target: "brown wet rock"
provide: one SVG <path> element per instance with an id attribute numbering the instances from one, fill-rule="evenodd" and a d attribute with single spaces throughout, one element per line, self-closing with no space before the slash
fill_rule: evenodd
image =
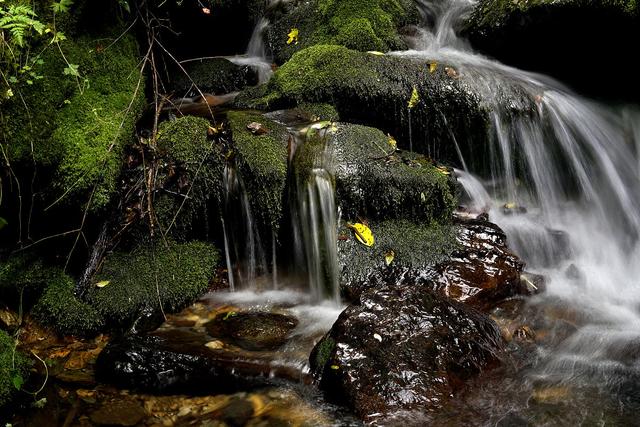
<path id="1" fill-rule="evenodd" d="M 340 316 L 331 330 L 314 349 L 310 361 L 327 398 L 349 406 L 361 417 L 366 419 L 375 414 L 409 410 L 432 411 L 438 409 L 459 390 L 464 387 L 465 381 L 498 364 L 501 358 L 504 343 L 497 325 L 485 315 L 470 307 L 450 301 L 420 285 L 404 284 L 368 290 L 361 295 L 359 304 L 349 306 Z"/>
<path id="2" fill-rule="evenodd" d="M 288 334 L 295 328 L 298 322 L 294 317 L 278 313 L 248 312 L 230 312 L 219 314 L 205 326 L 207 330 L 212 336 L 220 338 L 237 346 L 250 351 L 272 350 L 276 349 L 286 342 Z"/>
<path id="3" fill-rule="evenodd" d="M 116 402 L 112 404 L 108 404 L 95 411 L 90 414 L 90 418 L 92 422 L 98 425 L 115 426 L 134 426 L 141 422 L 147 415 L 146 411 L 140 404 L 129 401 L 124 401 L 120 402 Z"/>
<path id="4" fill-rule="evenodd" d="M 356 301 L 363 291 L 391 284 L 399 286 L 410 283 L 428 288 L 452 300 L 470 305 L 484 310 L 489 309 L 501 301 L 512 296 L 521 294 L 528 295 L 535 293 L 543 287 L 542 279 L 530 274 L 526 278 L 533 286 L 523 282 L 521 275 L 524 263 L 509 250 L 505 233 L 496 225 L 482 219 L 463 219 L 457 218 L 458 225 L 456 237 L 459 246 L 451 253 L 448 260 L 431 267 L 404 266 L 392 264 L 373 271 L 365 280 L 352 282 L 345 292 L 351 301 Z M 541 287 L 534 291 L 535 286 Z"/>

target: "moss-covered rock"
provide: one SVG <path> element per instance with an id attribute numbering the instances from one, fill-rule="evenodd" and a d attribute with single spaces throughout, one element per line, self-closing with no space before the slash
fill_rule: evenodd
<path id="1" fill-rule="evenodd" d="M 443 159 L 458 160 L 452 136 L 461 144 L 463 150 L 486 142 L 488 125 L 486 112 L 481 105 L 481 98 L 451 72 L 447 72 L 445 64 L 439 64 L 434 72 L 430 72 L 429 62 L 391 56 L 381 56 L 354 51 L 341 46 L 327 45 L 317 45 L 297 53 L 277 71 L 267 86 L 243 93 L 237 100 L 238 105 L 265 109 L 282 108 L 300 103 L 317 102 L 334 104 L 342 120 L 372 125 L 391 133 L 403 148 L 408 148 Z M 409 110 L 408 103 L 415 88 L 421 101 L 413 108 Z"/>
<path id="2" fill-rule="evenodd" d="M 340 207 L 343 218 L 354 221 L 358 218 L 373 220 L 407 219 L 416 221 L 433 222 L 449 222 L 457 201 L 454 179 L 445 168 L 439 168 L 424 156 L 402 151 L 396 151 L 390 143 L 390 138 L 378 129 L 345 123 L 336 123 L 326 132 L 314 132 L 313 128 L 307 132 L 306 139 L 297 150 L 294 165 L 297 175 L 306 173 L 317 166 L 318 159 L 326 155 L 330 157 L 326 162 L 335 178 L 336 202 Z"/>
<path id="3" fill-rule="evenodd" d="M 207 138 L 208 121 L 201 118 L 187 116 L 173 121 L 165 122 L 160 125 L 157 137 L 158 153 L 164 165 L 158 184 L 163 190 L 154 195 L 154 213 L 161 229 L 165 233 L 170 230 L 170 235 L 175 239 L 182 241 L 192 237 L 201 237 L 202 230 L 207 228 L 207 222 L 211 211 L 217 213 L 215 208 L 223 196 L 224 190 L 222 178 L 225 161 L 216 144 Z"/>
<path id="4" fill-rule="evenodd" d="M 121 33 L 116 29 L 102 37 L 84 36 L 66 40 L 61 45 L 66 61 L 53 45 L 44 51 L 42 68 L 36 71 L 47 77 L 20 88 L 20 93 L 3 110 L 0 132 L 7 155 L 3 160 L 12 164 L 26 162 L 52 166 L 56 172 L 49 197 L 65 196 L 70 201 L 82 196 L 85 204 L 94 187 L 91 209 L 103 208 L 115 192 L 116 180 L 121 168 L 122 148 L 132 140 L 134 125 L 144 105 L 144 85 L 139 73 L 139 54 L 134 36 L 125 35 L 107 48 L 102 47 L 107 41 L 114 40 Z M 64 69 L 69 70 L 67 62 L 78 66 L 79 77 L 65 75 Z"/>
<path id="5" fill-rule="evenodd" d="M 208 289 L 215 268 L 219 260 L 219 254 L 211 244 L 194 241 L 189 243 L 157 242 L 141 246 L 130 253 L 116 252 L 107 257 L 101 272 L 95 278 L 95 282 L 108 281 L 108 285 L 101 288 L 95 287 L 88 296 L 88 301 L 112 326 L 129 324 L 146 308 L 151 307 L 157 310 L 161 308 L 166 312 L 177 311 L 192 303 Z"/>
<path id="6" fill-rule="evenodd" d="M 0 409 L 9 403 L 14 398 L 17 391 L 26 380 L 31 362 L 23 353 L 16 349 L 16 342 L 5 332 L 0 329 Z"/>
<path id="7" fill-rule="evenodd" d="M 176 72 L 176 76 L 172 82 L 172 89 L 177 97 L 190 97 L 197 96 L 200 91 L 205 93 L 220 94 L 224 94 L 239 90 L 249 85 L 254 85 L 258 83 L 258 77 L 255 71 L 248 66 L 237 65 L 224 58 L 212 58 L 189 62 L 184 64 L 183 69 Z"/>
<path id="8" fill-rule="evenodd" d="M 343 295 L 349 300 L 356 300 L 362 289 L 370 287 L 371 273 L 381 274 L 385 271 L 394 268 L 411 268 L 415 271 L 425 271 L 448 259 L 449 255 L 460 246 L 456 240 L 456 226 L 452 224 L 426 223 L 414 222 L 405 220 L 370 221 L 369 226 L 375 238 L 375 245 L 371 247 L 364 246 L 357 241 L 351 230 L 344 226 L 339 230 L 338 253 L 341 270 L 340 284 Z"/>
<path id="9" fill-rule="evenodd" d="M 235 111 L 228 114 L 233 143 L 233 152 L 236 164 L 244 182 L 253 214 L 260 221 L 261 225 L 277 233 L 283 210 L 283 198 L 287 175 L 287 146 L 289 134 L 284 126 L 269 119 L 257 112 L 249 112 Z M 261 135 L 254 135 L 247 127 L 251 122 L 261 123 L 267 132 Z"/>
<path id="10" fill-rule="evenodd" d="M 79 299 L 74 295 L 75 285 L 75 280 L 59 271 L 56 276 L 51 277 L 46 289 L 33 309 L 33 315 L 41 324 L 52 328 L 58 333 L 62 335 L 90 336 L 105 328 L 104 317 L 94 307 Z"/>
<path id="11" fill-rule="evenodd" d="M 408 24 L 418 22 L 419 16 L 416 5 L 411 0 L 325 0 L 284 2 L 267 13 L 271 23 L 266 32 L 266 39 L 277 63 L 284 63 L 296 52 L 315 44 L 337 44 L 361 51 L 382 51 L 403 49 L 407 47 L 399 34 L 399 29 Z M 295 27 L 299 32 L 298 43 L 288 43 L 288 34 Z"/>
<path id="12" fill-rule="evenodd" d="M 555 77 L 584 93 L 594 96 L 635 101 L 640 100 L 640 82 L 623 71 L 633 68 L 634 55 L 629 55 L 627 41 L 640 38 L 640 7 L 637 0 L 538 0 L 520 1 L 498 0 L 480 0 L 463 30 L 463 35 L 469 38 L 474 47 L 506 63 L 525 69 L 544 73 Z M 615 58 L 615 66 L 605 61 L 591 67 L 584 67 L 584 58 L 594 58 L 594 52 L 607 52 L 608 58 Z"/>

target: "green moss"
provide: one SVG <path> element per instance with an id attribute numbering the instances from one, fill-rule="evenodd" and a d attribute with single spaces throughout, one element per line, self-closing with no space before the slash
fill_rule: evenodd
<path id="1" fill-rule="evenodd" d="M 254 216 L 260 219 L 263 225 L 277 232 L 283 211 L 282 200 L 287 174 L 287 144 L 289 135 L 285 127 L 255 112 L 240 112 L 236 111 L 228 114 L 232 135 L 236 162 L 246 187 Z M 268 131 L 265 135 L 254 135 L 247 129 L 247 125 L 253 122 L 261 123 Z"/>
<path id="2" fill-rule="evenodd" d="M 83 336 L 92 335 L 103 329 L 105 325 L 103 316 L 92 306 L 78 299 L 74 294 L 75 282 L 68 276 L 59 271 L 57 276 L 52 278 L 42 296 L 33 309 L 33 316 L 42 324 L 52 328 L 62 335 L 72 335 Z"/>
<path id="3" fill-rule="evenodd" d="M 335 341 L 330 336 L 326 335 L 327 336 L 323 337 L 313 350 L 313 355 L 312 366 L 314 370 L 318 371 L 323 369 L 329 360 L 334 349 L 336 345 Z"/>
<path id="4" fill-rule="evenodd" d="M 297 53 L 285 64 L 279 68 L 265 88 L 240 96 L 237 101 L 238 105 L 270 109 L 275 108 L 279 109 L 305 103 L 329 103 L 335 106 L 341 120 L 372 125 L 391 133 L 396 139 L 401 147 L 423 153 L 438 152 L 441 160 L 457 161 L 458 157 L 452 135 L 457 139 L 464 154 L 471 151 L 473 147 L 486 145 L 489 133 L 488 113 L 481 103 L 480 95 L 471 91 L 463 82 L 446 72 L 447 64 L 438 64 L 434 72 L 429 71 L 429 61 L 387 55 L 383 56 L 360 52 L 333 45 L 316 45 Z M 415 87 L 421 102 L 409 111 L 408 103 Z M 532 111 L 536 107 L 530 98 L 522 99 L 523 109 L 528 108 Z M 247 95 L 253 95 L 258 97 L 251 100 Z"/>
<path id="5" fill-rule="evenodd" d="M 382 270 L 387 268 L 385 255 L 391 251 L 395 254 L 391 265 L 424 269 L 446 260 L 449 254 L 458 247 L 454 225 L 434 223 L 428 224 L 405 220 L 370 221 L 369 226 L 375 238 L 375 246 L 367 247 L 357 242 L 351 230 L 344 226 L 339 230 L 339 234 L 350 238 L 338 241 L 338 251 L 340 263 L 342 267 L 340 284 L 347 287 L 352 283 L 358 281 L 366 281 L 368 274 L 375 270 Z"/>
<path id="6" fill-rule="evenodd" d="M 580 8 L 607 11 L 614 11 L 632 17 L 640 17 L 640 9 L 636 0 L 566 0 L 559 1 L 555 0 L 522 0 L 518 1 L 500 0 L 483 0 L 478 3 L 466 26 L 469 31 L 483 31 L 483 29 L 489 29 L 503 25 L 509 18 L 518 14 L 523 14 L 535 9 L 551 8 L 559 10 L 563 8 Z"/>
<path id="7" fill-rule="evenodd" d="M 40 259 L 35 258 L 32 254 L 24 253 L 19 253 L 12 256 L 0 263 L 0 293 L 6 295 L 13 295 L 21 293 L 23 290 L 32 291 L 42 291 L 52 279 L 58 275 L 57 269 L 46 266 Z"/>
<path id="8" fill-rule="evenodd" d="M 339 120 L 339 114 L 333 105 L 323 103 L 302 103 L 297 106 L 297 110 L 301 113 L 301 115 L 307 116 L 313 121 L 334 121 L 334 122 Z"/>
<path id="9" fill-rule="evenodd" d="M 5 332 L 0 329 L 0 408 L 9 403 L 15 396 L 18 389 L 16 386 L 25 382 L 28 374 L 28 370 L 31 365 L 30 360 L 21 352 L 16 349 L 15 341 Z"/>
<path id="10" fill-rule="evenodd" d="M 224 160 L 216 145 L 207 139 L 208 120 L 196 117 L 188 116 L 176 120 L 162 123 L 159 128 L 157 143 L 159 154 L 172 172 L 183 176 L 183 182 L 177 182 L 170 177 L 167 169 L 161 178 L 164 191 L 156 194 L 154 198 L 154 209 L 161 228 L 166 231 L 175 218 L 171 231 L 171 237 L 182 241 L 192 236 L 193 231 L 203 219 L 207 218 L 211 203 L 222 200 L 224 190 L 222 183 Z"/>
<path id="11" fill-rule="evenodd" d="M 362 51 L 377 50 L 385 51 L 403 49 L 407 47 L 398 32 L 399 28 L 410 23 L 417 23 L 419 18 L 416 5 L 410 0 L 316 0 L 314 1 L 297 1 L 271 13 L 271 25 L 267 32 L 267 36 L 278 63 L 283 63 L 294 53 L 307 47 L 319 44 L 338 44 Z M 299 28 L 299 39 L 297 44 L 286 44 L 287 34 L 291 28 Z"/>
<path id="12" fill-rule="evenodd" d="M 114 39 L 121 31 L 115 30 L 99 39 L 85 36 L 63 42 L 61 47 L 68 62 L 79 66 L 80 78 L 65 76 L 63 71 L 67 65 L 53 45 L 47 48 L 42 56 L 43 62 L 35 71 L 46 77 L 28 85 L 23 85 L 12 102 L 4 106 L 0 126 L 1 140 L 11 163 L 26 162 L 53 166 L 57 172 L 51 197 L 65 195 L 70 201 L 81 196 L 86 201 L 91 190 L 95 187 L 91 205 L 94 210 L 104 207 L 114 192 L 117 177 L 120 171 L 122 150 L 132 139 L 135 122 L 144 105 L 144 82 L 139 81 L 139 60 L 136 40 L 128 34 L 104 50 L 100 47 Z"/>
<path id="13" fill-rule="evenodd" d="M 108 321 L 121 325 L 132 321 L 144 307 L 159 308 L 160 303 L 165 312 L 177 311 L 192 303 L 207 290 L 215 268 L 219 259 L 219 254 L 213 246 L 207 243 L 194 241 L 182 244 L 168 242 L 168 248 L 164 243 L 146 244 L 129 253 L 114 253 L 107 258 L 101 272 L 96 276 L 95 281 L 109 281 L 108 285 L 102 288 L 94 288 L 88 298 L 91 304 Z"/>

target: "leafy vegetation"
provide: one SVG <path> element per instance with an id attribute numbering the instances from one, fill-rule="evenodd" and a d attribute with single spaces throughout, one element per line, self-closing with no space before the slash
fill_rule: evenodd
<path id="1" fill-rule="evenodd" d="M 26 380 L 31 362 L 23 353 L 16 349 L 16 341 L 4 331 L 0 330 L 0 408 L 9 403 L 15 395 L 17 391 L 19 391 Z"/>

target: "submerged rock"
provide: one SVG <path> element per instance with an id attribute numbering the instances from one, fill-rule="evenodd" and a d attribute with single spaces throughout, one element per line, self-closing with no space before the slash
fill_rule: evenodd
<path id="1" fill-rule="evenodd" d="M 219 314 L 215 319 L 205 325 L 208 331 L 212 336 L 224 339 L 228 342 L 250 351 L 271 350 L 276 349 L 286 342 L 287 336 L 295 327 L 299 321 L 293 317 L 277 313 L 249 312 L 229 312 Z"/>
<path id="2" fill-rule="evenodd" d="M 499 363 L 503 344 L 499 329 L 489 318 L 474 309 L 449 301 L 417 283 L 406 283 L 401 285 L 387 285 L 362 293 L 359 304 L 348 307 L 340 316 L 331 330 L 316 347 L 311 356 L 311 364 L 323 390 L 330 399 L 350 406 L 360 417 L 371 420 L 383 414 L 399 411 L 419 410 L 423 413 L 436 410 L 464 386 L 464 381 Z"/>

